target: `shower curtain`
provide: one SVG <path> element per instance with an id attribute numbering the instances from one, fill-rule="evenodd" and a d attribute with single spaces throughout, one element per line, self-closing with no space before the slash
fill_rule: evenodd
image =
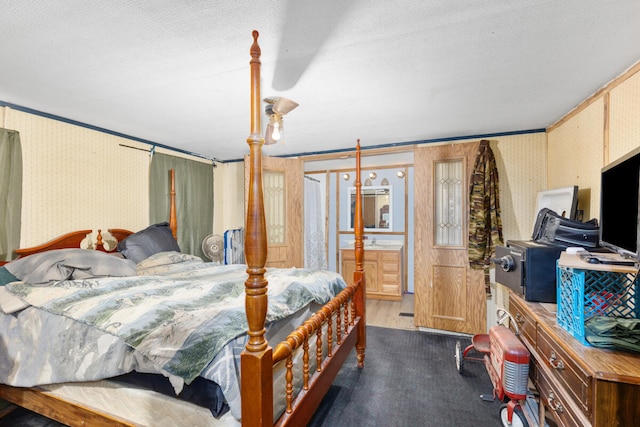
<path id="1" fill-rule="evenodd" d="M 321 183 L 317 180 L 305 175 L 304 191 L 304 267 L 311 269 L 328 269 L 326 254 L 325 235 L 325 217 L 322 206 Z"/>

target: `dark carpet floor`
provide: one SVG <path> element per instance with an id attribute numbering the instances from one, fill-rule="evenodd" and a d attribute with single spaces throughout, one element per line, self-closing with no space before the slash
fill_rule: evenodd
<path id="1" fill-rule="evenodd" d="M 454 357 L 456 341 L 460 340 L 464 348 L 471 340 L 448 335 L 374 327 L 367 327 L 367 348 L 364 369 L 358 369 L 354 353 L 349 357 L 311 421 L 310 426 L 317 427 L 422 426 L 426 427 L 469 426 L 501 426 L 499 411 L 501 401 L 488 402 L 481 399 L 480 394 L 492 394 L 492 384 L 483 364 L 466 360 L 462 374 L 457 371 Z"/>
<path id="2" fill-rule="evenodd" d="M 500 426 L 499 401 L 489 402 L 480 399 L 481 394 L 491 394 L 492 388 L 491 382 L 483 364 L 466 361 L 461 375 L 456 369 L 454 356 L 456 341 L 461 340 L 463 348 L 470 343 L 469 339 L 447 335 L 368 326 L 367 331 L 367 348 L 364 369 L 358 369 L 354 351 L 350 355 L 311 421 L 309 425 L 313 427 L 373 427 L 382 426 L 395 427 Z M 62 425 L 19 408 L 0 421 L 0 426 L 56 427 Z"/>

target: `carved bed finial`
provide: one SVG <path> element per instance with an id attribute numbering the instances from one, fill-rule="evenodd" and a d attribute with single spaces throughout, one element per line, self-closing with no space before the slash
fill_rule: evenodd
<path id="1" fill-rule="evenodd" d="M 98 229 L 97 232 L 95 248 L 97 250 L 104 250 L 104 243 L 102 234 L 101 229 Z"/>

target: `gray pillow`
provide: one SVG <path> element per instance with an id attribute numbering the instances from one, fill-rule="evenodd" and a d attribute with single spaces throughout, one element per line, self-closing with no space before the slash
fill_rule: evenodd
<path id="1" fill-rule="evenodd" d="M 23 282 L 31 284 L 37 284 L 70 279 L 83 279 L 95 277 L 124 276 L 137 276 L 135 265 L 132 261 L 116 257 L 100 251 L 80 249 L 58 249 L 31 255 L 14 261 L 5 265 L 6 270 Z"/>
<path id="2" fill-rule="evenodd" d="M 169 251 L 180 252 L 180 248 L 173 236 L 168 222 L 152 225 L 142 230 L 127 237 L 118 244 L 118 251 L 122 253 L 126 258 L 131 260 L 136 263 L 140 262 L 157 253 Z"/>

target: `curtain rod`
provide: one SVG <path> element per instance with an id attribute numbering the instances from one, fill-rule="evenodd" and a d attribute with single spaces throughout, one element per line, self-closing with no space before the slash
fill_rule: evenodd
<path id="1" fill-rule="evenodd" d="M 314 178 L 307 175 L 304 175 L 304 178 L 320 183 L 320 181 L 319 180 Z"/>
<path id="2" fill-rule="evenodd" d="M 120 143 L 119 146 L 121 147 L 133 149 L 141 151 L 148 152 L 152 155 L 155 153 L 155 148 L 158 147 L 154 145 L 150 148 L 145 148 L 137 147 Z M 202 157 L 195 155 L 192 156 L 208 160 L 210 160 L 213 167 L 216 169 L 217 165 L 214 160 Z M 192 155 L 192 154 L 187 153 L 185 152 L 181 152 L 188 155 Z M 175 151 L 180 152 L 182 151 L 172 150 Z"/>

